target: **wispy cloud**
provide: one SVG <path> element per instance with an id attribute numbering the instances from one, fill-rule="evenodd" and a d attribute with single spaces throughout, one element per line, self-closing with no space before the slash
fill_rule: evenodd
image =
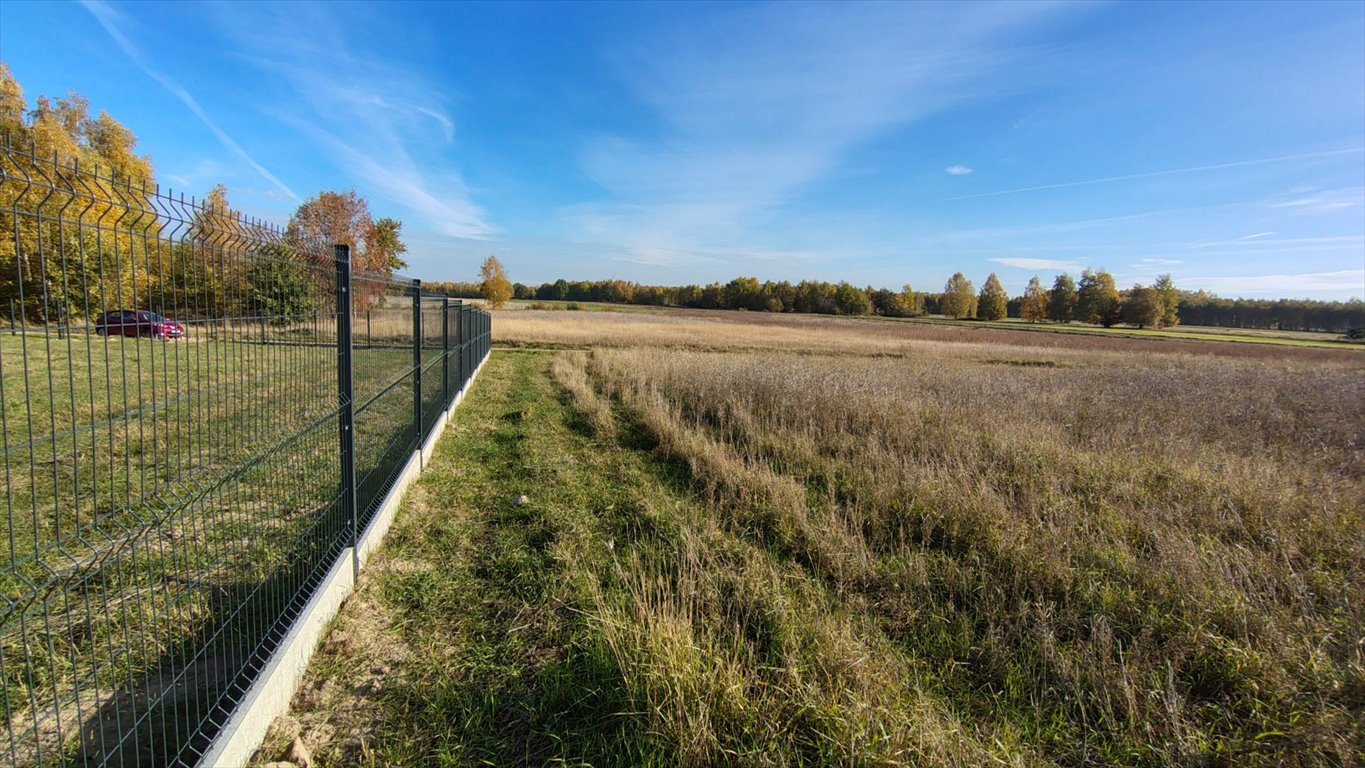
<path id="1" fill-rule="evenodd" d="M 1173 169 L 1079 180 L 963 195 L 947 198 L 947 200 L 961 200 L 1000 196 L 1030 192 L 1110 183 L 1124 181 L 1205 172 L 1225 169 L 1303 160 L 1311 160 L 1365 152 L 1365 146 L 1326 151 L 1285 155 L 1204 165 Z"/>
<path id="2" fill-rule="evenodd" d="M 653 137 L 606 135 L 590 139 L 582 155 L 583 169 L 613 200 L 573 210 L 588 234 L 628 243 L 643 252 L 669 246 L 697 252 L 766 251 L 772 247 L 748 248 L 754 240 L 772 241 L 763 231 L 782 230 L 782 208 L 817 183 L 838 173 L 852 147 L 960 101 L 977 80 L 1013 56 L 1001 42 L 1012 32 L 1058 10 L 1054 6 L 1016 3 L 995 6 L 989 15 L 961 5 L 876 4 L 717 6 L 715 13 L 699 14 L 638 40 L 616 54 L 617 69 L 629 90 L 658 117 L 663 130 Z"/>
<path id="3" fill-rule="evenodd" d="M 1182 277 L 1180 281 L 1182 287 L 1207 290 L 1224 295 L 1268 295 L 1283 296 L 1316 293 L 1333 293 L 1345 296 L 1365 296 L 1365 269 L 1356 269 L 1327 272 L 1236 276 Z"/>
<path id="4" fill-rule="evenodd" d="M 1005 258 L 993 258 L 988 261 L 1014 268 L 1028 270 L 1071 270 L 1078 271 L 1084 269 L 1084 265 L 1076 261 L 1030 258 L 1020 258 L 1009 257 Z"/>
<path id="5" fill-rule="evenodd" d="M 1317 190 L 1293 195 L 1270 203 L 1273 208 L 1286 209 L 1291 213 L 1305 215 L 1328 214 L 1365 206 L 1365 188 L 1347 188 L 1345 189 Z"/>
<path id="6" fill-rule="evenodd" d="M 945 172 L 951 175 L 957 176 L 968 175 L 975 171 L 971 168 L 964 165 L 956 164 L 945 168 Z"/>
<path id="7" fill-rule="evenodd" d="M 265 168 L 211 119 L 191 94 L 173 80 L 149 66 L 140 50 L 122 30 L 120 14 L 100 0 L 80 0 L 81 5 L 91 13 L 129 59 L 146 74 L 179 99 L 213 134 L 223 146 L 242 159 L 262 176 L 292 200 L 298 200 L 299 196 L 283 182 Z"/>
<path id="8" fill-rule="evenodd" d="M 1228 240 L 1204 240 L 1191 243 L 1186 247 L 1190 250 L 1200 250 L 1214 248 L 1232 248 L 1234 253 L 1266 253 L 1291 252 L 1358 248 L 1365 244 L 1365 236 L 1355 235 L 1300 237 L 1296 238 L 1244 237 Z"/>
<path id="9" fill-rule="evenodd" d="M 347 12 L 344 6 L 288 4 L 279 6 L 251 5 L 218 9 L 219 26 L 240 57 L 289 89 L 288 101 L 282 106 L 262 102 L 260 109 L 327 149 L 328 159 L 373 201 L 378 198 L 415 213 L 421 220 L 407 224 L 458 238 L 483 238 L 494 231 L 483 208 L 477 204 L 447 148 L 456 138 L 456 124 L 435 95 L 443 91 L 420 73 L 397 66 L 386 50 L 371 54 L 364 39 L 333 14 Z M 295 34 L 298 28 L 310 29 L 308 37 Z"/>
<path id="10" fill-rule="evenodd" d="M 1184 260 L 1167 258 L 1143 258 L 1138 260 L 1138 264 L 1148 266 L 1173 266 L 1185 263 Z"/>

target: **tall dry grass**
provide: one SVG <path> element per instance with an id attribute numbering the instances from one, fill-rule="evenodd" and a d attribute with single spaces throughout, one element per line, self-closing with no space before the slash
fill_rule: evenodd
<path id="1" fill-rule="evenodd" d="M 785 351 L 704 352 L 669 349 L 602 349 L 561 361 L 556 373 L 599 433 L 652 449 L 681 468 L 702 503 L 692 517 L 654 523 L 672 531 L 648 557 L 637 552 L 617 562 L 622 590 L 605 589 L 597 603 L 604 641 L 654 722 L 696 764 L 767 739 L 795 762 L 1338 765 L 1365 760 L 1365 379 L 1355 366 L 1086 349 L 1033 349 L 874 337 L 836 342 L 890 358 L 795 354 L 832 346 L 826 330 L 797 329 L 789 336 L 716 326 L 697 338 L 697 345 L 771 346 Z"/>

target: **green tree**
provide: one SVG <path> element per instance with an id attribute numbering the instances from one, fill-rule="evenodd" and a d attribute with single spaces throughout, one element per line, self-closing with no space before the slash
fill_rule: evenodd
<path id="1" fill-rule="evenodd" d="M 834 302 L 836 314 L 845 315 L 865 315 L 871 313 L 871 303 L 865 290 L 846 282 L 840 282 L 834 290 Z"/>
<path id="2" fill-rule="evenodd" d="M 1167 273 L 1158 277 L 1153 286 L 1157 294 L 1160 305 L 1160 319 L 1159 326 L 1164 327 L 1173 327 L 1179 323 L 1178 307 L 1180 302 L 1180 292 L 1174 285 L 1171 275 Z"/>
<path id="3" fill-rule="evenodd" d="M 302 263 L 300 254 L 285 246 L 270 245 L 253 257 L 247 269 L 248 305 L 247 309 L 253 316 L 264 318 L 273 325 L 285 326 L 306 320 L 322 305 L 318 286 L 308 276 L 308 266 Z"/>
<path id="4" fill-rule="evenodd" d="M 1035 275 L 1028 284 L 1021 301 L 1020 310 L 1020 317 L 1026 321 L 1035 323 L 1046 319 L 1048 307 L 1048 294 L 1042 287 L 1039 277 Z"/>
<path id="5" fill-rule="evenodd" d="M 1160 296 L 1156 289 L 1140 285 L 1134 286 L 1122 303 L 1121 315 L 1123 322 L 1142 328 L 1149 326 L 1156 327 L 1160 325 L 1162 316 L 1162 308 Z"/>
<path id="6" fill-rule="evenodd" d="M 879 315 L 889 317 L 896 317 L 904 315 L 898 296 L 894 291 L 884 289 L 868 289 L 867 294 L 874 312 Z"/>
<path id="7" fill-rule="evenodd" d="M 1007 314 L 1008 296 L 995 273 L 990 273 L 979 295 L 976 316 L 983 320 L 999 320 L 1005 318 Z"/>
<path id="8" fill-rule="evenodd" d="M 721 293 L 721 307 L 728 309 L 762 310 L 766 308 L 759 281 L 754 277 L 737 277 L 723 287 Z"/>
<path id="9" fill-rule="evenodd" d="M 1047 319 L 1057 322 L 1067 323 L 1074 319 L 1077 300 L 1077 293 L 1075 281 L 1068 273 L 1062 273 L 1057 276 L 1049 293 L 1047 307 Z"/>
<path id="10" fill-rule="evenodd" d="M 940 310 L 943 315 L 954 318 L 966 318 L 975 316 L 977 298 L 972 283 L 959 271 L 953 275 L 945 284 L 944 293 L 940 305 Z"/>
<path id="11" fill-rule="evenodd" d="M 1121 299 L 1112 275 L 1103 269 L 1097 270 L 1085 269 L 1078 287 L 1075 317 L 1084 322 L 1109 327 L 1120 321 Z"/>
<path id="12" fill-rule="evenodd" d="M 480 270 L 480 290 L 485 300 L 491 308 L 498 308 L 504 305 L 513 297 L 513 287 L 506 275 L 504 268 L 494 255 L 490 255 L 482 264 Z"/>

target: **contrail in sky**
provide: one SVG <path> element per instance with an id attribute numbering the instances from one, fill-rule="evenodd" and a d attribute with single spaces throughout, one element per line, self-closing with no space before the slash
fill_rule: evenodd
<path id="1" fill-rule="evenodd" d="M 1129 180 L 1166 176 L 1297 160 L 1312 159 L 1365 152 L 1365 147 L 1351 148 L 1222 163 L 1216 164 L 1092 179 L 1066 182 L 964 195 L 946 198 L 949 201 L 999 196 L 1026 192 L 1082 186 Z"/>
<path id="2" fill-rule="evenodd" d="M 184 103 L 210 130 L 224 146 L 244 160 L 262 176 L 293 200 L 300 200 L 299 196 L 283 182 L 263 167 L 209 118 L 194 98 L 178 84 L 150 67 L 145 63 L 138 48 L 127 38 L 117 26 L 115 12 L 98 0 L 81 0 L 81 5 L 90 12 L 128 57 L 141 69 Z"/>

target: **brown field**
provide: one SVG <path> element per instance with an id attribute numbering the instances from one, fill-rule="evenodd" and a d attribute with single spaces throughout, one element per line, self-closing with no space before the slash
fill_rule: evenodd
<path id="1" fill-rule="evenodd" d="M 784 350 L 865 355 L 900 355 L 922 350 L 932 344 L 969 345 L 974 352 L 1038 356 L 1066 355 L 1078 352 L 1116 352 L 1126 356 L 1135 354 L 1192 355 L 1345 364 L 1365 369 L 1365 352 L 1349 346 L 1337 349 L 1165 338 L 1130 338 L 1097 333 L 1045 333 L 1036 331 L 877 319 L 709 310 L 668 310 L 621 312 L 569 312 L 519 309 L 495 312 L 494 341 L 507 345 L 549 345 L 579 347 L 667 346 L 712 349 Z"/>

